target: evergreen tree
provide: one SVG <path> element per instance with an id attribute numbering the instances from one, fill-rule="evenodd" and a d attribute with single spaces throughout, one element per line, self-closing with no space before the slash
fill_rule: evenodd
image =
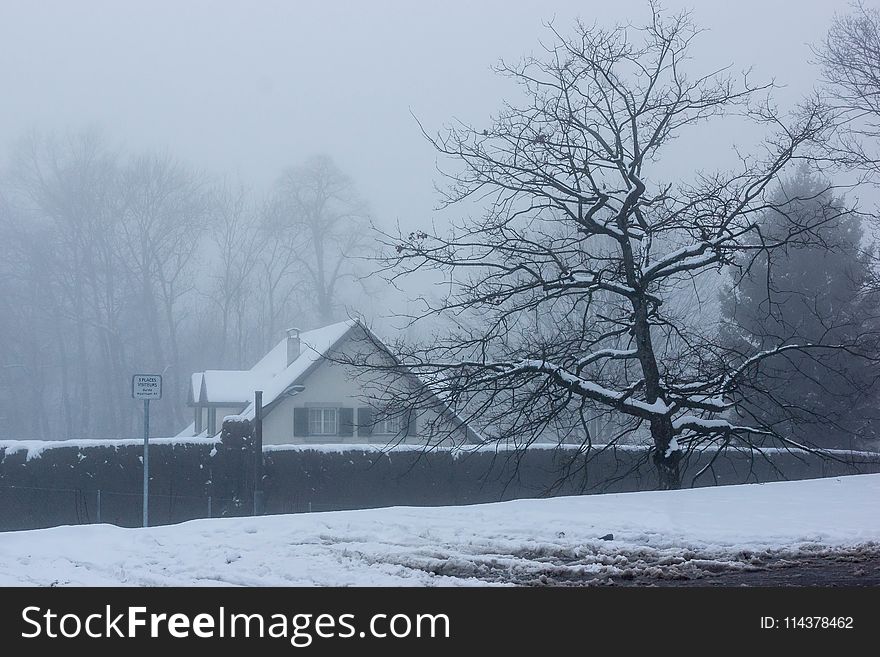
<path id="1" fill-rule="evenodd" d="M 841 200 L 833 197 L 829 184 L 802 168 L 795 176 L 784 182 L 776 192 L 779 207 L 764 212 L 762 238 L 767 243 L 796 232 L 799 226 L 823 224 L 822 228 L 801 240 L 795 240 L 778 249 L 759 250 L 754 258 L 736 263 L 732 284 L 722 292 L 722 341 L 743 359 L 781 343 L 859 343 L 862 353 L 877 354 L 878 296 L 866 286 L 872 272 L 859 214 L 845 210 Z M 849 349 L 823 352 L 789 352 L 766 360 L 755 371 L 737 413 L 793 440 L 814 446 L 844 448 L 869 446 L 877 439 L 877 365 Z"/>

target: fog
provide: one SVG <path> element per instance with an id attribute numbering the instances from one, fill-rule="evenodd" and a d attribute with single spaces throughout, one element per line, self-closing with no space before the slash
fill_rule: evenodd
<path id="1" fill-rule="evenodd" d="M 379 279 L 360 280 L 366 268 L 345 258 L 376 253 L 368 225 L 414 231 L 480 211 L 479 200 L 440 210 L 438 190 L 448 183 L 438 170 L 448 166 L 425 137 L 456 121 L 482 127 L 518 90 L 491 67 L 542 51 L 542 43 L 553 41 L 550 24 L 566 34 L 577 17 L 587 24 L 646 23 L 651 9 L 643 0 L 613 2 L 333 2 L 0 1 L 0 214 L 5 213 L 3 352 L 0 361 L 3 438 L 113 437 L 137 432 L 138 412 L 128 398 L 127 382 L 135 369 L 168 373 L 170 402 L 157 410 L 156 431 L 172 436 L 191 418 L 185 406 L 190 373 L 204 369 L 248 368 L 294 324 L 307 330 L 357 313 L 395 334 L 394 313 L 414 312 L 412 298 L 430 295 L 439 278 L 419 272 L 395 292 Z M 693 44 L 691 67 L 702 74 L 729 66 L 732 73 L 750 70 L 750 80 L 778 83 L 773 97 L 782 112 L 792 109 L 819 83 L 810 45 L 821 42 L 842 2 L 700 1 L 691 18 L 704 31 Z M 668 147 L 658 174 L 669 182 L 736 162 L 736 147 L 748 152 L 762 135 L 741 121 L 727 120 L 723 128 L 701 125 Z M 347 257 L 327 265 L 334 281 L 325 281 L 323 250 L 316 246 L 316 222 L 302 193 L 318 169 L 337 185 L 333 203 L 339 222 L 326 240 Z M 118 198 L 107 200 L 88 186 L 110 179 L 122 181 Z M 297 248 L 310 253 L 294 263 L 290 254 Z M 690 3 L 667 2 L 670 14 Z M 291 224 L 291 207 L 301 212 Z"/>
<path id="2" fill-rule="evenodd" d="M 0 144 L 6 147 L 28 130 L 61 131 L 96 125 L 132 149 L 164 149 L 202 169 L 237 176 L 257 188 L 267 188 L 282 169 L 317 153 L 327 153 L 354 179 L 378 219 L 416 224 L 427 219 L 435 205 L 436 155 L 422 137 L 413 114 L 432 132 L 455 118 L 478 123 L 496 111 L 513 87 L 489 69 L 500 58 L 515 59 L 532 52 L 549 36 L 543 24 L 551 20 L 565 32 L 575 17 L 604 24 L 645 21 L 649 14 L 646 1 L 628 0 L 610 3 L 569 1 L 465 2 L 423 3 L 374 1 L 366 2 L 166 2 L 20 2 L 5 0 L 0 4 Z M 707 31 L 695 45 L 700 70 L 729 65 L 736 70 L 753 68 L 755 79 L 775 79 L 785 88 L 775 95 L 780 105 L 793 104 L 813 88 L 817 75 L 808 45 L 822 39 L 835 12 L 845 10 L 847 3 L 824 0 L 797 2 L 749 0 L 736 1 L 664 2 L 670 11 L 694 6 L 693 20 Z M 729 152 L 730 134 L 717 141 L 719 159 Z M 694 167 L 685 153 L 681 162 L 669 161 L 668 166 Z M 711 158 L 700 157 L 701 166 L 713 166 Z"/>

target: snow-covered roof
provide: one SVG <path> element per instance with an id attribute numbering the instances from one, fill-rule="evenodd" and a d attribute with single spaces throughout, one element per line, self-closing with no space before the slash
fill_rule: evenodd
<path id="1" fill-rule="evenodd" d="M 241 418 L 254 419 L 254 391 L 263 390 L 262 404 L 267 413 L 290 387 L 297 384 L 307 376 L 315 365 L 332 351 L 352 329 L 358 326 L 369 336 L 372 343 L 385 351 L 396 362 L 400 362 L 370 330 L 355 318 L 309 331 L 300 334 L 300 356 L 287 366 L 287 338 L 285 337 L 250 370 L 208 370 L 193 377 L 193 386 L 199 376 L 199 394 L 193 396 L 196 403 L 209 403 L 233 406 L 243 405 L 244 409 L 240 414 Z M 483 442 L 483 438 L 437 396 L 431 393 L 442 412 L 460 426 L 465 427 L 469 442 Z M 416 374 L 410 371 L 410 376 L 422 386 L 426 383 Z"/>
<path id="2" fill-rule="evenodd" d="M 198 400 L 213 403 L 223 403 L 236 404 L 245 403 L 253 396 L 254 390 L 261 389 L 263 382 L 266 378 L 249 370 L 238 371 L 228 370 L 207 370 L 202 374 L 205 394 L 203 399 L 201 395 Z"/>
<path id="3" fill-rule="evenodd" d="M 263 405 L 268 406 L 281 396 L 289 387 L 297 383 L 317 363 L 331 351 L 351 329 L 359 324 L 358 320 L 349 320 L 300 334 L 301 347 L 300 356 L 290 365 L 268 379 L 263 387 Z M 269 373 L 277 361 L 286 362 L 286 338 L 255 365 L 254 369 Z M 253 419 L 254 415 L 253 393 L 247 406 L 241 414 L 242 418 Z"/>
<path id="4" fill-rule="evenodd" d="M 227 404 L 232 405 L 251 404 L 255 390 L 263 390 L 264 405 L 270 403 L 328 353 L 349 330 L 357 324 L 357 320 L 348 320 L 309 331 L 300 333 L 300 355 L 291 364 L 287 363 L 287 339 L 286 336 L 249 370 L 209 370 L 192 375 L 193 398 L 196 403 Z"/>
<path id="5" fill-rule="evenodd" d="M 190 402 L 198 401 L 200 396 L 200 392 L 202 383 L 202 372 L 191 374 L 191 376 Z"/>

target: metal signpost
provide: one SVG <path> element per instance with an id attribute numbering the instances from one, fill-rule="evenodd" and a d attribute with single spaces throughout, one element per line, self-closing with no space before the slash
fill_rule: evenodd
<path id="1" fill-rule="evenodd" d="M 254 441 L 255 463 L 254 490 L 254 515 L 262 515 L 263 511 L 262 460 L 262 413 L 263 409 L 262 398 L 262 391 L 255 391 L 253 437 Z"/>
<path id="2" fill-rule="evenodd" d="M 148 528 L 149 464 L 149 406 L 152 399 L 161 399 L 162 391 L 162 376 L 157 374 L 135 374 L 132 379 L 132 398 L 144 400 L 144 442 L 143 465 L 143 526 Z"/>

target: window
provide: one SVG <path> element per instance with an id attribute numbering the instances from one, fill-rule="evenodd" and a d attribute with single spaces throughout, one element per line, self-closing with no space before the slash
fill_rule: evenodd
<path id="1" fill-rule="evenodd" d="M 374 431 L 375 434 L 388 435 L 395 435 L 400 433 L 401 429 L 401 419 L 399 415 L 388 417 L 377 421 Z"/>
<path id="2" fill-rule="evenodd" d="M 338 435 L 338 420 L 336 408 L 309 408 L 309 435 Z"/>

